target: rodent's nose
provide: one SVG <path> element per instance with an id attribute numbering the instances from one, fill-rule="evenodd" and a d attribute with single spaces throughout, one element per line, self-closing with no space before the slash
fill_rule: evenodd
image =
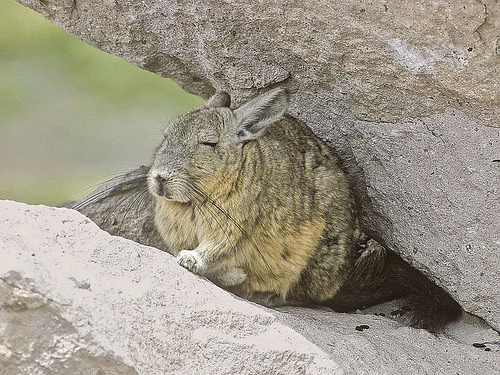
<path id="1" fill-rule="evenodd" d="M 168 180 L 160 175 L 159 174 L 155 176 L 155 183 L 154 185 L 156 194 L 160 196 L 163 196 L 167 198 L 170 198 L 170 191 L 168 188 Z"/>
<path id="2" fill-rule="evenodd" d="M 164 193 L 164 186 L 165 180 L 162 176 L 158 175 L 155 177 L 156 183 L 155 185 L 156 189 L 156 193 L 160 196 L 162 196 Z"/>

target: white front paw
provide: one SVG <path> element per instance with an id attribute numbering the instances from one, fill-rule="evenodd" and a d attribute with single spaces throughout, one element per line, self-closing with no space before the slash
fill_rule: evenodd
<path id="1" fill-rule="evenodd" d="M 176 256 L 177 263 L 192 272 L 198 274 L 202 275 L 205 269 L 205 263 L 202 257 L 196 251 L 188 250 L 183 250 Z"/>

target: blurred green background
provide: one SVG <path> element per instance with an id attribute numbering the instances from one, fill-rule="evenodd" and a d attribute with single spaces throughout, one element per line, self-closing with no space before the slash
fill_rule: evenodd
<path id="1" fill-rule="evenodd" d="M 163 129 L 169 120 L 186 111 L 203 103 L 202 99 L 184 91 L 172 81 L 140 69 L 116 57 L 101 51 L 67 34 L 33 11 L 10 0 L 1 0 L 0 5 L 0 199 L 10 199 L 28 203 L 52 205 L 81 198 L 104 181 L 142 164 L 148 164 L 157 145 L 161 142 Z"/>

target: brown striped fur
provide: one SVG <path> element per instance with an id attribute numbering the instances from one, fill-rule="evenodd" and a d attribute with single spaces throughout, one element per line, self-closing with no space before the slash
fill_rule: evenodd
<path id="1" fill-rule="evenodd" d="M 156 152 L 148 176 L 149 189 L 156 200 L 155 221 L 172 254 L 176 256 L 179 264 L 198 274 L 203 275 L 243 296 L 268 305 L 295 304 L 326 304 L 337 310 L 350 310 L 409 294 L 415 297 L 410 301 L 415 311 L 412 325 L 436 330 L 459 315 L 460 307 L 451 297 L 417 271 L 413 270 L 398 257 L 384 250 L 359 256 L 360 232 L 354 199 L 347 179 L 334 152 L 307 127 L 284 113 L 287 106 L 287 96 L 285 90 L 277 89 L 259 96 L 234 110 L 229 109 L 230 99 L 226 93 L 218 93 L 207 104 L 176 119 L 166 128 L 163 141 Z M 423 285 L 426 291 L 422 294 L 419 288 Z M 434 314 L 437 323 L 433 325 Z"/>
<path id="2" fill-rule="evenodd" d="M 297 303 L 304 301 L 321 302 L 332 297 L 341 284 L 359 234 L 353 199 L 346 177 L 339 167 L 337 156 L 304 125 L 284 114 L 286 107 L 286 93 L 282 90 L 275 90 L 244 108 L 248 112 L 242 114 L 223 106 L 206 105 L 189 113 L 173 122 L 165 131 L 165 139 L 156 154 L 150 173 L 150 189 L 157 198 L 156 223 L 172 253 L 178 257 L 179 263 L 195 272 L 209 277 L 223 284 L 230 284 L 239 293 L 270 304 Z M 303 277 L 312 277 L 317 280 L 314 286 L 302 287 Z M 243 130 L 253 132 L 242 137 L 237 134 Z M 245 116 L 255 117 L 245 124 Z"/>

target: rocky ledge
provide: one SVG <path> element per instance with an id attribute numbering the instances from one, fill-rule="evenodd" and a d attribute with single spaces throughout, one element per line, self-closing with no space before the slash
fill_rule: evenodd
<path id="1" fill-rule="evenodd" d="M 380 315 L 382 307 L 356 314 L 338 314 L 330 310 L 292 307 L 270 310 L 238 298 L 180 267 L 168 253 L 108 234 L 86 217 L 73 210 L 0 201 L 0 370 L 1 375 L 22 374 L 342 374 L 500 374 L 499 335 L 478 320 L 468 315 L 444 334 L 435 336 L 423 330 L 413 329 Z"/>

